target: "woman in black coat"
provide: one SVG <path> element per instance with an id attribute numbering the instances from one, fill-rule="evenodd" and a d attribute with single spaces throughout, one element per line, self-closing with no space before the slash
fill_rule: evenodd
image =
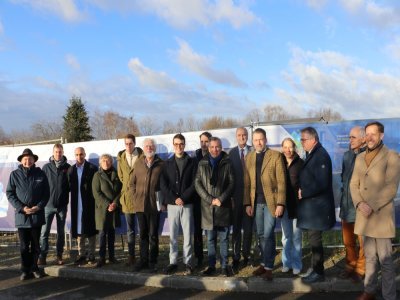
<path id="1" fill-rule="evenodd" d="M 282 261 L 283 267 L 281 271 L 285 273 L 292 269 L 294 275 L 299 274 L 302 268 L 302 233 L 301 229 L 297 227 L 297 208 L 299 184 L 299 172 L 303 165 L 303 161 L 296 152 L 296 143 L 290 138 L 285 138 L 282 142 L 282 152 L 285 158 L 287 169 L 287 174 L 288 178 L 287 183 L 287 187 L 286 210 L 281 220 L 282 232 L 282 243 L 283 247 L 282 254 Z"/>

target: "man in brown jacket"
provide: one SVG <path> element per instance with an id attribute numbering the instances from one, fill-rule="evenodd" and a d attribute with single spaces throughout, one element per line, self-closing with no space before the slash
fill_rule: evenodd
<path id="1" fill-rule="evenodd" d="M 135 147 L 136 143 L 135 136 L 131 134 L 127 134 L 124 139 L 125 146 L 125 150 L 120 151 L 117 156 L 118 166 L 118 176 L 122 184 L 120 203 L 122 207 L 122 211 L 124 214 L 127 226 L 128 254 L 127 266 L 133 266 L 135 259 L 135 212 L 133 208 L 132 193 L 129 189 L 129 184 L 131 177 L 133 173 L 134 167 L 136 161 L 143 153 L 142 149 L 138 147 Z"/>
<path id="2" fill-rule="evenodd" d="M 135 265 L 134 269 L 136 272 L 149 267 L 153 271 L 157 271 L 156 267 L 159 250 L 158 232 L 159 226 L 159 211 L 161 207 L 161 201 L 158 197 L 160 189 L 159 181 L 163 166 L 163 162 L 156 153 L 156 145 L 154 139 L 146 138 L 143 142 L 144 157 L 139 157 L 131 177 L 130 185 L 133 195 L 133 209 L 136 213 L 140 230 L 139 234 L 140 242 L 140 259 Z M 149 245 L 150 247 L 150 256 L 149 253 Z"/>
<path id="3" fill-rule="evenodd" d="M 383 144 L 382 140 L 384 136 L 384 125 L 378 122 L 372 122 L 365 125 L 367 147 L 366 151 L 358 155 L 356 161 L 350 185 L 351 195 L 356 208 L 355 233 L 364 236 L 364 252 L 366 259 L 366 270 L 364 284 L 364 292 L 356 299 L 363 300 L 375 299 L 375 295 L 377 288 L 377 280 L 378 272 L 377 267 L 378 259 L 381 266 L 382 282 L 382 295 L 385 300 L 392 300 L 396 299 L 396 281 L 395 267 L 392 258 L 392 247 L 391 238 L 395 238 L 394 201 L 398 188 L 400 176 L 400 159 L 398 153 L 389 149 Z"/>
<path id="4" fill-rule="evenodd" d="M 267 139 L 265 130 L 258 128 L 253 131 L 253 145 L 255 150 L 247 155 L 245 159 L 244 186 L 244 204 L 246 207 L 246 213 L 250 216 L 255 215 L 255 219 L 257 230 L 257 234 L 261 245 L 262 263 L 252 274 L 261 277 L 267 280 L 272 280 L 272 271 L 276 254 L 276 244 L 274 231 L 276 223 L 276 218 L 283 216 L 286 199 L 286 169 L 283 157 L 280 152 L 272 150 L 267 147 Z"/>

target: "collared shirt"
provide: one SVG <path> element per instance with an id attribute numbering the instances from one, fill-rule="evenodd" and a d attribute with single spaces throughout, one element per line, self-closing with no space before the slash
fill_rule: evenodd
<path id="1" fill-rule="evenodd" d="M 82 230 L 81 222 L 82 218 L 82 205 L 81 188 L 81 182 L 84 166 L 85 162 L 81 165 L 79 167 L 77 163 L 76 166 L 77 170 L 78 186 L 78 194 L 77 213 L 77 233 L 80 234 L 81 234 Z"/>
<path id="2" fill-rule="evenodd" d="M 244 152 L 244 156 L 246 156 L 249 152 L 249 150 L 246 144 L 242 149 L 239 145 L 237 146 L 239 151 L 239 155 L 241 155 L 241 151 L 243 148 Z"/>

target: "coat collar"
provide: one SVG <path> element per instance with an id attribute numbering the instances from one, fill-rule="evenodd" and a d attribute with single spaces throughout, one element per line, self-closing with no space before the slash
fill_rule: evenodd
<path id="1" fill-rule="evenodd" d="M 368 171 L 372 168 L 381 160 L 387 156 L 389 150 L 388 149 L 384 144 L 381 149 L 374 159 L 371 162 L 367 170 Z M 365 156 L 365 151 L 364 154 Z M 364 158 L 365 160 L 365 157 Z"/>

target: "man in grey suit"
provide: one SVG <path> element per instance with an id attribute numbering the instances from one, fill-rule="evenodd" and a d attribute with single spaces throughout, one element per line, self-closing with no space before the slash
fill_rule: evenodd
<path id="1" fill-rule="evenodd" d="M 244 188 L 243 170 L 245 162 L 244 157 L 252 150 L 251 146 L 247 145 L 248 137 L 248 133 L 247 129 L 243 127 L 239 127 L 236 131 L 237 146 L 230 150 L 229 155 L 232 162 L 235 178 L 235 185 L 233 197 L 233 229 L 232 238 L 233 260 L 232 268 L 236 273 L 239 269 L 241 253 L 243 257 L 243 267 L 247 266 L 250 255 L 251 244 L 253 228 L 253 218 L 249 216 L 245 213 L 245 207 L 243 206 Z M 242 238 L 242 227 L 243 229 L 243 243 L 241 246 Z"/>

